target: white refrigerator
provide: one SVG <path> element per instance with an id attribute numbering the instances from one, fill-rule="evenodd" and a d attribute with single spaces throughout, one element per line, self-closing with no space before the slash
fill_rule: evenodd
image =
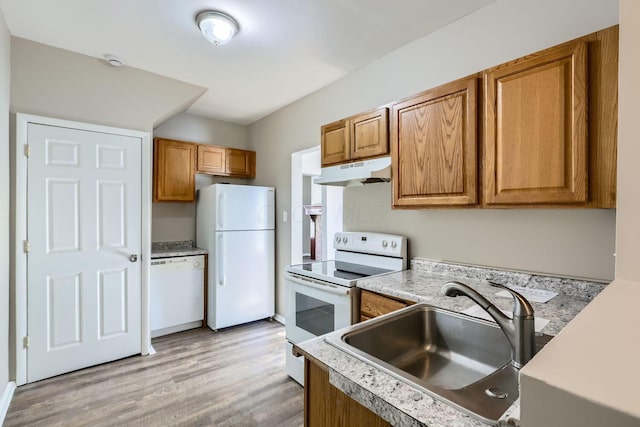
<path id="1" fill-rule="evenodd" d="M 198 191 L 196 219 L 196 242 L 197 246 L 208 250 L 207 325 L 214 330 L 275 316 L 275 260 L 274 227 L 275 222 L 274 201 L 274 189 L 269 187 L 225 184 L 214 184 Z"/>

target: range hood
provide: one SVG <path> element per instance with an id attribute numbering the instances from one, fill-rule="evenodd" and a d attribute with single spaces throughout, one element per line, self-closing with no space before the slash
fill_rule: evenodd
<path id="1" fill-rule="evenodd" d="M 341 186 L 354 186 L 372 183 L 383 182 L 389 182 L 391 178 L 391 157 L 383 157 L 374 159 L 322 168 L 321 175 L 314 180 L 314 184 Z"/>

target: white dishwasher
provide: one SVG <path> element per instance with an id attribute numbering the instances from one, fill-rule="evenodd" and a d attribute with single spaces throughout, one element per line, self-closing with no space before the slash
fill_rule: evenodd
<path id="1" fill-rule="evenodd" d="M 151 337 L 156 337 L 195 328 L 201 327 L 204 316 L 204 255 L 152 259 L 150 283 L 151 292 L 150 305 L 150 315 Z"/>

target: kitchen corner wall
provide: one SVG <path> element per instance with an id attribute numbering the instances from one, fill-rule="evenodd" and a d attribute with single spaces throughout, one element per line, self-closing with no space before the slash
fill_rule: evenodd
<path id="1" fill-rule="evenodd" d="M 282 222 L 282 211 L 291 212 L 290 199 L 291 153 L 318 145 L 321 125 L 419 92 L 501 63 L 618 23 L 618 0 L 499 0 L 482 9 L 407 45 L 355 71 L 338 81 L 252 124 L 249 131 L 251 148 L 257 151 L 258 165 L 256 184 L 275 186 L 277 193 L 277 313 L 284 313 L 285 304 L 283 272 L 290 259 L 290 222 Z M 359 188 L 346 189 L 344 205 L 344 226 L 346 230 L 369 230 L 406 234 L 410 241 L 410 255 L 468 263 L 596 279 L 611 280 L 614 274 L 615 211 L 578 209 L 456 210 L 400 211 L 391 209 L 390 184 L 375 184 Z M 318 58 L 329 63 L 332 58 Z"/>
<path id="2" fill-rule="evenodd" d="M 185 110 L 207 90 L 204 88 L 128 66 L 116 67 L 108 66 L 104 60 L 19 38 L 11 37 L 11 111 L 16 112 L 34 114 L 57 118 L 129 129 L 148 131 L 169 118 Z"/>
<path id="3" fill-rule="evenodd" d="M 245 126 L 194 115 L 184 113 L 176 116 L 154 129 L 153 136 L 163 138 L 243 149 L 249 149 L 248 136 L 248 128 Z M 196 208 L 195 203 L 153 203 L 152 210 L 152 241 L 156 242 L 169 241 L 195 240 L 195 220 Z M 196 189 L 210 185 L 216 182 L 227 182 L 241 184 L 248 184 L 251 180 L 222 177 L 215 177 L 208 175 L 196 174 Z M 258 172 L 262 165 L 258 157 Z"/>
<path id="4" fill-rule="evenodd" d="M 9 157 L 10 153 L 9 122 L 10 94 L 10 36 L 2 13 L 0 10 L 0 412 L 3 394 L 9 381 L 9 286 L 10 269 L 9 265 L 10 231 L 9 227 L 10 191 L 10 164 Z"/>

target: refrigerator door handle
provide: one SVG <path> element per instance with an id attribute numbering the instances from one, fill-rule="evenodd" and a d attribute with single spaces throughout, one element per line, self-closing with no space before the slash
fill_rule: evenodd
<path id="1" fill-rule="evenodd" d="M 218 284 L 221 286 L 225 286 L 225 279 L 223 265 L 223 235 L 219 233 L 218 238 L 217 257 L 217 264 L 216 268 L 218 276 Z"/>

